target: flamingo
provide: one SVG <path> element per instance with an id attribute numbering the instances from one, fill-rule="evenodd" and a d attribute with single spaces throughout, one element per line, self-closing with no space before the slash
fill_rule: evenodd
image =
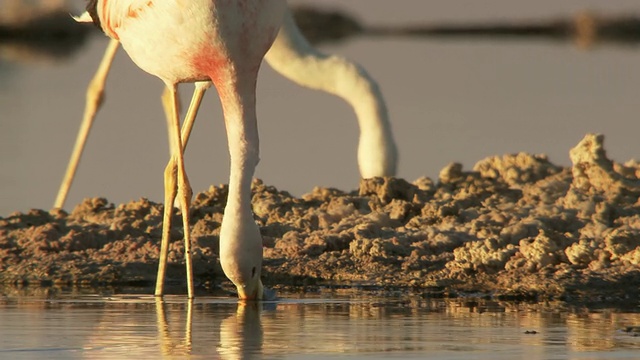
<path id="1" fill-rule="evenodd" d="M 271 48 L 265 57 L 266 62 L 275 70 L 292 81 L 303 86 L 327 92 L 342 98 L 352 106 L 357 117 L 360 133 L 358 152 L 358 166 L 362 178 L 396 176 L 398 155 L 390 124 L 389 117 L 384 98 L 376 82 L 363 67 L 343 57 L 335 55 L 328 56 L 316 50 L 300 32 L 289 9 L 287 9 L 283 24 Z M 99 66 L 87 89 L 85 111 L 71 156 L 54 204 L 54 208 L 63 208 L 75 176 L 84 147 L 97 112 L 102 104 L 106 79 L 120 42 L 111 38 Z M 182 131 L 183 143 L 185 148 L 198 110 L 198 105 L 211 83 L 207 82 L 196 83 L 196 88 L 186 115 Z M 86 12 L 81 16 L 74 18 L 81 22 L 92 22 L 90 15 Z M 166 108 L 167 92 L 162 97 Z"/>
<path id="2" fill-rule="evenodd" d="M 383 97 L 376 83 L 363 68 L 341 57 L 324 55 L 315 50 L 300 33 L 288 8 L 279 1 L 240 0 L 236 2 L 202 0 L 181 9 L 175 1 L 159 6 L 152 1 L 92 0 L 88 6 L 91 16 L 86 13 L 76 20 L 83 21 L 93 20 L 112 38 L 97 72 L 88 89 L 85 114 L 68 169 L 56 200 L 55 208 L 63 206 L 92 123 L 101 102 L 104 84 L 119 42 L 142 69 L 162 79 L 168 87 L 163 100 L 169 123 L 171 159 L 165 171 L 165 209 L 159 267 L 155 295 L 162 296 L 167 253 L 172 205 L 177 194 L 183 215 L 188 294 L 193 298 L 193 287 L 188 212 L 191 195 L 182 156 L 204 93 L 213 81 L 220 95 L 225 115 L 231 157 L 230 192 L 220 236 L 221 264 L 225 273 L 237 287 L 239 298 L 258 299 L 274 295 L 263 287 L 260 278 L 262 255 L 260 234 L 252 216 L 250 200 L 250 181 L 258 161 L 258 136 L 255 121 L 255 82 L 260 63 L 279 29 L 278 36 L 266 57 L 267 62 L 280 73 L 301 85 L 326 91 L 344 98 L 354 108 L 361 131 L 358 149 L 358 162 L 362 177 L 393 176 L 396 170 L 397 154 Z M 181 82 L 195 82 L 196 88 L 180 135 L 176 98 L 177 84 Z M 180 29 L 181 34 L 190 33 L 189 39 L 174 40 L 178 29 L 176 23 L 186 10 L 203 16 L 185 23 Z M 209 38 L 213 45 L 206 50 L 198 49 L 195 39 Z M 180 48 L 186 59 L 177 54 L 176 47 Z M 147 33 L 151 27 L 162 30 L 153 30 L 155 36 Z M 151 52 L 147 43 L 155 44 Z M 261 36 L 245 36 L 250 33 Z"/>

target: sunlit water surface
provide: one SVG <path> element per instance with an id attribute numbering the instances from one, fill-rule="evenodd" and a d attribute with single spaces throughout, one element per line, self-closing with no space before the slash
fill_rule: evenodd
<path id="1" fill-rule="evenodd" d="M 447 301 L 404 296 L 380 297 L 354 291 L 324 291 L 303 295 L 285 294 L 280 301 L 261 305 L 239 305 L 235 299 L 222 297 L 197 298 L 191 306 L 184 297 L 171 296 L 162 301 L 146 295 L 138 296 L 58 295 L 52 298 L 14 295 L 0 296 L 0 359 L 67 359 L 80 358 L 105 359 L 188 358 L 240 359 L 244 358 L 293 359 L 356 358 L 405 359 L 639 359 L 640 337 L 623 329 L 640 324 L 640 314 L 611 310 L 559 309 L 549 306 L 466 300 Z"/>

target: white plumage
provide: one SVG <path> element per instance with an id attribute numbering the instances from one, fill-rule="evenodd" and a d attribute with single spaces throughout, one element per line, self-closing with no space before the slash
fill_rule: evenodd
<path id="1" fill-rule="evenodd" d="M 162 247 L 155 295 L 162 295 L 170 224 L 170 213 L 177 189 L 185 227 L 185 242 L 189 246 L 188 210 L 191 192 L 181 158 L 201 99 L 210 79 L 214 83 L 222 100 L 231 158 L 229 196 L 220 236 L 220 258 L 225 274 L 236 284 L 240 298 L 262 298 L 265 294 L 260 278 L 262 255 L 262 240 L 251 211 L 250 184 L 259 156 L 255 109 L 255 85 L 258 69 L 278 30 L 277 39 L 266 56 L 267 62 L 277 71 L 298 84 L 332 93 L 345 99 L 354 108 L 361 131 L 358 149 L 358 161 L 362 177 L 393 176 L 396 170 L 397 154 L 383 97 L 376 83 L 363 68 L 341 57 L 323 55 L 313 48 L 300 33 L 283 0 L 243 0 L 231 1 L 199 0 L 167 0 L 159 1 L 137 0 L 96 0 L 95 8 L 97 17 L 105 33 L 114 39 L 105 54 L 105 58 L 88 91 L 87 108 L 81 131 L 55 206 L 62 207 L 75 172 L 88 132 L 101 99 L 104 82 L 119 40 L 137 66 L 165 81 L 171 97 L 166 105 L 170 122 L 169 130 L 172 156 L 165 172 L 165 210 Z M 197 81 L 193 100 L 186 117 L 182 137 L 179 133 L 175 101 L 176 83 Z M 191 261 L 187 255 L 188 296 L 193 297 Z M 77 21 L 91 21 L 89 14 L 85 12 Z"/>

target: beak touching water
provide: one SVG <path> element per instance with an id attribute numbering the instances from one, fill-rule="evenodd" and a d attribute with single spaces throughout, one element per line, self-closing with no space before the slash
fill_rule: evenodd
<path id="1" fill-rule="evenodd" d="M 271 301 L 276 299 L 276 292 L 273 290 L 264 287 L 260 279 L 255 287 L 254 285 L 253 289 L 247 289 L 247 286 L 237 286 L 239 300 L 250 301 Z"/>

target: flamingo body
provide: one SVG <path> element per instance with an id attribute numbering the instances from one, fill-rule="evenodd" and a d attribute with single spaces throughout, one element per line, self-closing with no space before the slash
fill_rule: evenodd
<path id="1" fill-rule="evenodd" d="M 280 27 L 284 10 L 284 1 L 252 1 L 248 0 L 230 1 L 194 0 L 190 1 L 178 0 L 99 0 L 97 6 L 97 12 L 102 28 L 108 36 L 119 40 L 130 57 L 141 69 L 171 84 L 209 80 L 215 83 L 229 80 L 228 71 L 235 67 L 240 67 L 239 71 L 257 71 L 264 55 L 271 45 Z"/>
<path id="2" fill-rule="evenodd" d="M 262 258 L 262 239 L 251 209 L 250 185 L 259 157 L 259 146 L 255 105 L 255 90 L 258 71 L 263 58 L 273 42 L 281 25 L 286 6 L 285 0 L 98 0 L 90 11 L 107 35 L 120 41 L 132 60 L 143 70 L 162 79 L 172 91 L 173 101 L 172 118 L 169 122 L 169 130 L 172 143 L 172 159 L 178 167 L 168 166 L 165 175 L 165 213 L 176 195 L 176 178 L 178 197 L 183 214 L 188 283 L 192 285 L 189 245 L 189 209 L 191 190 L 184 168 L 175 93 L 177 83 L 211 80 L 217 88 L 223 108 L 231 158 L 229 193 L 220 235 L 220 261 L 225 274 L 237 287 L 239 297 L 245 299 L 261 299 L 264 291 L 260 278 Z M 157 288 L 164 278 L 168 232 L 164 231 L 156 295 L 162 295 L 162 288 Z M 165 227 L 169 217 L 165 215 Z"/>
<path id="3" fill-rule="evenodd" d="M 275 294 L 264 289 L 260 280 L 262 257 L 262 240 L 251 209 L 250 183 L 259 159 L 259 145 L 255 107 L 255 89 L 258 70 L 267 50 L 266 61 L 280 74 L 301 85 L 331 93 L 344 99 L 353 106 L 361 130 L 358 149 L 358 161 L 362 177 L 393 176 L 396 170 L 397 152 L 384 100 L 376 83 L 362 67 L 342 57 L 324 55 L 312 47 L 300 33 L 284 0 L 89 0 L 88 12 L 75 19 L 83 22 L 91 20 L 113 39 L 87 93 L 87 108 L 70 163 L 56 200 L 56 207 L 62 207 L 96 111 L 101 102 L 105 79 L 119 41 L 139 68 L 164 80 L 168 91 L 163 99 L 169 127 L 171 157 L 165 172 L 165 209 L 159 267 L 155 295 L 162 295 L 172 209 L 176 196 L 182 209 L 189 297 L 193 297 L 193 283 L 190 252 L 189 213 L 191 190 L 184 167 L 183 154 L 203 94 L 211 82 L 216 86 L 223 108 L 231 158 L 229 193 L 220 235 L 220 260 L 225 274 L 237 285 L 239 297 L 247 299 L 272 298 Z M 197 82 L 181 136 L 176 103 L 176 84 L 182 82 Z"/>

